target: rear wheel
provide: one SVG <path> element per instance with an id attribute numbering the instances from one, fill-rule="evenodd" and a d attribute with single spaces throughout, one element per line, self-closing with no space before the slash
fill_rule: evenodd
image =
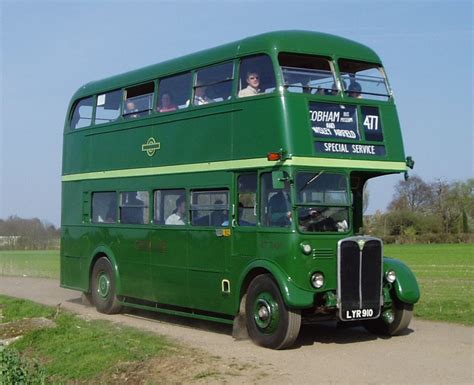
<path id="1" fill-rule="evenodd" d="M 116 288 L 115 275 L 110 261 L 105 257 L 101 257 L 96 262 L 93 268 L 91 280 L 92 280 L 92 297 L 93 303 L 99 312 L 109 314 L 119 313 L 122 307 L 116 296 Z"/>
<path id="2" fill-rule="evenodd" d="M 275 349 L 283 349 L 291 346 L 296 339 L 299 333 L 301 322 L 301 316 L 299 311 L 287 308 L 280 293 L 279 287 L 268 273 L 255 277 L 248 287 L 246 303 L 246 322 L 249 335 L 256 344 L 265 347 Z"/>
<path id="3" fill-rule="evenodd" d="M 401 334 L 406 330 L 412 318 L 413 312 L 413 304 L 409 304 L 402 302 L 397 299 L 393 299 L 391 311 L 393 315 L 393 319 L 389 322 L 391 317 L 386 317 L 387 321 L 382 316 L 377 319 L 365 321 L 362 324 L 368 331 L 375 334 L 393 336 Z"/>

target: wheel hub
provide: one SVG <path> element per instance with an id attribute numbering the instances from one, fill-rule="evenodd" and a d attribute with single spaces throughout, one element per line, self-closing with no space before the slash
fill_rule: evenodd
<path id="1" fill-rule="evenodd" d="M 279 311 L 278 304 L 271 294 L 267 293 L 261 293 L 257 298 L 255 302 L 254 311 L 254 316 L 255 322 L 258 328 L 263 332 L 269 334 L 273 332 L 278 325 L 280 316 Z"/>
<path id="2" fill-rule="evenodd" d="M 107 274 L 103 273 L 99 276 L 98 281 L 98 291 L 99 295 L 103 298 L 105 298 L 108 296 L 110 289 L 110 280 Z"/>
<path id="3" fill-rule="evenodd" d="M 259 308 L 258 309 L 258 316 L 260 320 L 261 321 L 265 322 L 269 320 L 271 317 L 271 309 L 269 303 L 264 300 L 259 300 L 258 303 Z"/>

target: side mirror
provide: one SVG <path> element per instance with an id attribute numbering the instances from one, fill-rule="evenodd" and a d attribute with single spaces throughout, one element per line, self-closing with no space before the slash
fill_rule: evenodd
<path id="1" fill-rule="evenodd" d="M 272 187 L 275 189 L 284 189 L 285 187 L 285 181 L 289 180 L 288 179 L 288 177 L 286 176 L 284 171 L 273 171 L 272 174 Z"/>

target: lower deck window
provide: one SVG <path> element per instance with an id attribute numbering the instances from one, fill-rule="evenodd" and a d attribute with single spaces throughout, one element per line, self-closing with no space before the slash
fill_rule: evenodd
<path id="1" fill-rule="evenodd" d="M 154 200 L 155 204 L 154 211 L 154 223 L 160 225 L 185 225 L 187 221 L 186 214 L 186 208 L 185 189 L 167 189 L 165 190 L 158 190 L 154 192 Z"/>
<path id="2" fill-rule="evenodd" d="M 149 208 L 149 196 L 148 192 L 144 191 L 132 191 L 128 192 L 122 192 L 120 195 L 120 222 L 126 224 L 147 224 L 149 221 L 148 206 Z"/>
<path id="3" fill-rule="evenodd" d="M 92 223 L 115 223 L 117 219 L 117 214 L 116 210 L 117 206 L 116 192 L 96 192 L 92 194 Z"/>
<path id="4" fill-rule="evenodd" d="M 208 191 L 193 191 L 191 195 L 191 224 L 195 226 L 209 226 L 216 227 L 229 226 L 229 194 L 227 190 L 214 190 Z"/>

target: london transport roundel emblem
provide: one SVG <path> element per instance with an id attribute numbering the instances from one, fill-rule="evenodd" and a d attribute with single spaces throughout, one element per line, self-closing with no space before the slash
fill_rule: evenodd
<path id="1" fill-rule="evenodd" d="M 156 151 L 160 149 L 160 143 L 155 140 L 155 138 L 151 137 L 150 137 L 145 144 L 142 145 L 142 151 L 147 153 L 147 155 L 151 157 L 155 155 Z"/>

